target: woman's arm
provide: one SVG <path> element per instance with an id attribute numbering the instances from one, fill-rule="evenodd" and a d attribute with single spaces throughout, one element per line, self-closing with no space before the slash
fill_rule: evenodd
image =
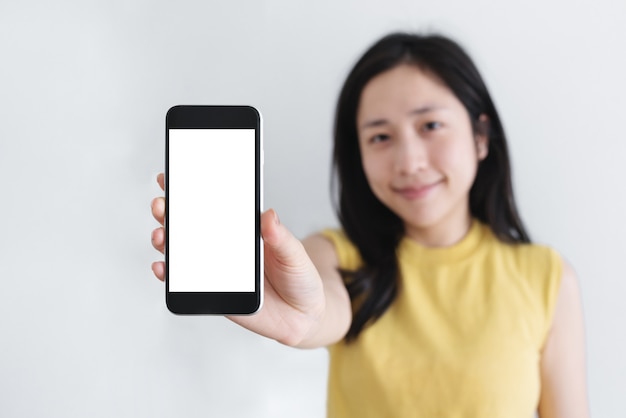
<path id="1" fill-rule="evenodd" d="M 541 395 L 539 407 L 540 418 L 584 418 L 589 417 L 589 412 L 586 382 L 586 376 L 585 343 L 582 306 L 580 292 L 576 275 L 571 266 L 564 260 L 562 281 L 557 299 L 552 326 L 543 351 L 541 361 Z"/>
<path id="2" fill-rule="evenodd" d="M 322 280 L 326 302 L 324 314 L 316 328 L 301 342 L 297 346 L 303 348 L 326 346 L 334 343 L 344 338 L 348 330 L 352 320 L 351 302 L 346 288 L 338 269 L 338 258 L 333 244 L 327 239 L 320 235 L 313 235 L 302 241 Z"/>

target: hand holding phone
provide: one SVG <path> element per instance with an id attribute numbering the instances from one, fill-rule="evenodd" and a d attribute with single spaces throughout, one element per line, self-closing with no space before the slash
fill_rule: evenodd
<path id="1" fill-rule="evenodd" d="M 274 210 L 269 210 L 261 214 L 261 229 L 264 240 L 264 260 L 265 276 L 263 308 L 256 315 L 228 316 L 232 321 L 254 332 L 288 345 L 295 345 L 302 341 L 302 337 L 308 334 L 324 313 L 325 305 L 324 290 L 320 276 L 301 243 L 279 220 Z M 165 217 L 165 200 L 162 196 L 152 200 L 152 214 L 160 224 L 164 225 Z M 159 252 L 164 252 L 165 237 L 164 226 L 154 230 L 152 234 L 152 244 Z M 153 263 L 152 268 L 156 277 L 163 281 L 165 280 L 165 262 L 159 261 Z M 157 183 L 164 191 L 164 173 L 157 175 Z"/>

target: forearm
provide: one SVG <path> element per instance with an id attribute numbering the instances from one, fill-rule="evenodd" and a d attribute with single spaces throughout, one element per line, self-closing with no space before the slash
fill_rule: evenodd
<path id="1" fill-rule="evenodd" d="M 323 305 L 319 313 L 312 321 L 309 328 L 300 340 L 292 346 L 302 348 L 314 348 L 331 345 L 343 339 L 349 328 L 352 320 L 351 301 L 338 269 L 338 261 L 333 244 L 319 234 L 306 238 L 303 243 L 320 277 L 323 289 Z"/>
<path id="2" fill-rule="evenodd" d="M 323 312 L 319 317 L 314 319 L 309 330 L 299 343 L 293 346 L 299 348 L 317 348 L 331 345 L 343 339 L 349 328 L 351 321 L 350 301 L 348 296 L 341 293 L 338 294 L 331 289 L 325 291 L 325 303 Z"/>

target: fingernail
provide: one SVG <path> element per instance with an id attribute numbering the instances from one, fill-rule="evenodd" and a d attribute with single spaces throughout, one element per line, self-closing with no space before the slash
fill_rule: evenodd
<path id="1" fill-rule="evenodd" d="M 276 225 L 280 225 L 281 224 L 280 220 L 276 211 L 274 211 L 274 218 Z"/>

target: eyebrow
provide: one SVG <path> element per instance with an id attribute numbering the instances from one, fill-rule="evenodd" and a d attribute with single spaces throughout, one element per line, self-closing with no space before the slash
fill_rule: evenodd
<path id="1" fill-rule="evenodd" d="M 437 110 L 444 109 L 440 106 L 428 105 L 413 110 L 408 113 L 408 115 L 419 115 L 431 112 Z M 375 127 L 382 126 L 388 124 L 388 120 L 384 119 L 374 119 L 366 122 L 360 126 L 360 130 Z"/>

